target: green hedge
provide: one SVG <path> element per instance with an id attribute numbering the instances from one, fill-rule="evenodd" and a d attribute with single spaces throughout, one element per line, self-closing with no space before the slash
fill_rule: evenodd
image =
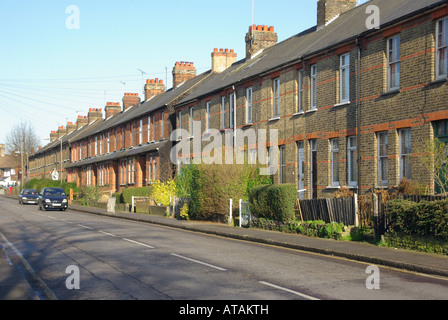
<path id="1" fill-rule="evenodd" d="M 123 189 L 122 194 L 122 201 L 125 203 L 130 204 L 132 201 L 132 196 L 150 197 L 151 195 L 151 187 L 142 187 L 138 188 L 127 188 Z"/>
<path id="2" fill-rule="evenodd" d="M 251 222 L 251 226 L 256 228 L 260 228 L 266 230 L 276 231 L 288 233 L 295 233 L 303 235 L 312 237 L 316 237 L 328 239 L 334 239 L 339 240 L 343 238 L 344 232 L 346 232 L 346 227 L 341 223 L 326 223 L 322 220 L 310 221 L 291 221 L 281 222 L 267 219 L 263 218 L 253 218 Z"/>
<path id="3" fill-rule="evenodd" d="M 387 209 L 388 215 L 391 222 L 391 230 L 399 234 L 413 235 L 421 237 L 434 237 L 435 239 L 448 240 L 448 200 L 436 201 L 432 201 L 430 202 L 424 201 L 417 203 L 405 200 L 393 200 L 388 202 Z"/>
<path id="4" fill-rule="evenodd" d="M 262 185 L 253 187 L 249 192 L 249 200 L 251 213 L 258 218 L 264 218 L 269 220 L 282 221 L 289 221 L 295 219 L 295 213 L 294 208 L 297 197 L 297 187 L 293 184 L 281 184 L 279 185 Z"/>
<path id="5" fill-rule="evenodd" d="M 29 182 L 25 183 L 24 188 L 27 189 L 34 189 L 38 191 L 39 192 L 44 188 L 48 187 L 59 188 L 63 188 L 65 193 L 69 196 L 70 189 L 73 189 L 74 194 L 75 192 L 76 194 L 79 190 L 75 183 L 71 183 L 49 180 L 51 179 L 31 179 Z"/>

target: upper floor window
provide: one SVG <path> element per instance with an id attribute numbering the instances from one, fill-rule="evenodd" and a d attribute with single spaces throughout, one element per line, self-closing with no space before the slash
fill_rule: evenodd
<path id="1" fill-rule="evenodd" d="M 234 104 L 235 106 L 234 100 L 235 96 L 233 92 L 229 97 L 229 128 L 233 128 L 234 126 Z"/>
<path id="2" fill-rule="evenodd" d="M 340 92 L 339 97 L 340 103 L 344 103 L 349 102 L 350 98 L 350 55 L 348 52 L 347 54 L 341 55 L 340 58 Z"/>
<path id="3" fill-rule="evenodd" d="M 317 108 L 317 65 L 313 65 L 312 67 L 311 65 L 311 110 L 316 110 Z"/>
<path id="4" fill-rule="evenodd" d="M 142 144 L 143 142 L 143 119 L 140 119 L 139 124 L 139 143 L 137 144 Z"/>
<path id="5" fill-rule="evenodd" d="M 304 101 L 303 102 L 304 94 L 304 70 L 299 70 L 298 73 L 298 111 L 299 113 L 304 111 L 303 105 Z"/>
<path id="6" fill-rule="evenodd" d="M 273 117 L 276 118 L 280 117 L 280 78 L 275 78 L 273 81 L 273 98 L 274 102 L 273 109 Z"/>
<path id="7" fill-rule="evenodd" d="M 161 116 L 161 139 L 164 139 L 165 137 L 165 113 L 166 112 L 162 111 Z"/>
<path id="8" fill-rule="evenodd" d="M 210 112 L 211 104 L 212 103 L 208 102 L 206 104 L 206 131 L 208 132 L 210 129 L 210 122 L 211 114 Z"/>
<path id="9" fill-rule="evenodd" d="M 221 100 L 221 104 L 222 112 L 221 110 L 222 118 L 222 126 L 221 126 L 223 130 L 226 128 L 225 125 L 225 116 L 226 112 L 225 105 L 225 96 L 222 96 Z"/>
<path id="10" fill-rule="evenodd" d="M 447 77 L 447 72 L 448 50 L 448 17 L 438 21 L 436 31 L 437 35 L 436 40 L 436 76 L 438 79 Z"/>
<path id="11" fill-rule="evenodd" d="M 253 92 L 253 88 L 251 87 L 250 87 L 246 89 L 246 122 L 247 124 L 251 124 L 253 121 L 253 117 L 252 119 L 253 114 L 252 103 Z"/>
<path id="12" fill-rule="evenodd" d="M 387 56 L 388 64 L 388 91 L 398 89 L 400 88 L 400 34 L 389 39 L 388 40 Z"/>
<path id="13" fill-rule="evenodd" d="M 193 130 L 194 124 L 194 109 L 192 106 L 189 110 L 190 114 L 190 135 L 192 138 L 194 134 Z"/>

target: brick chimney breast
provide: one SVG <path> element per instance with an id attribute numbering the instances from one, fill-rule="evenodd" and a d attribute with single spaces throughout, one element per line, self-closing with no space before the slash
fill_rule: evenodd
<path id="1" fill-rule="evenodd" d="M 89 124 L 96 120 L 101 119 L 102 119 L 102 109 L 91 108 L 89 109 L 88 118 L 88 122 Z"/>
<path id="2" fill-rule="evenodd" d="M 245 39 L 246 43 L 246 60 L 252 59 L 257 53 L 274 45 L 278 43 L 278 34 L 274 31 L 274 27 L 269 27 L 265 25 L 264 26 L 260 25 L 254 25 L 249 27 L 249 31 L 246 35 Z"/>
<path id="3" fill-rule="evenodd" d="M 58 132 L 56 131 L 51 131 L 50 136 L 50 142 L 51 142 L 55 141 L 58 137 Z"/>
<path id="4" fill-rule="evenodd" d="M 123 111 L 124 111 L 132 107 L 137 106 L 139 105 L 141 101 L 139 96 L 138 93 L 125 93 L 123 99 Z"/>
<path id="5" fill-rule="evenodd" d="M 326 26 L 330 21 L 334 19 L 339 15 L 343 13 L 356 7 L 357 3 L 357 0 L 318 0 L 317 7 L 317 28 L 320 29 Z"/>
<path id="6" fill-rule="evenodd" d="M 212 72 L 216 73 L 220 73 L 227 69 L 228 68 L 237 61 L 237 55 L 234 51 L 233 49 L 219 49 L 215 48 L 211 55 L 212 59 Z"/>
<path id="7" fill-rule="evenodd" d="M 154 79 L 149 79 L 146 81 L 145 90 L 145 101 L 149 100 L 151 98 L 164 92 L 165 90 L 165 85 L 163 82 L 163 80 L 159 80 L 158 78 Z"/>
<path id="8" fill-rule="evenodd" d="M 67 133 L 70 133 L 76 130 L 76 125 L 72 122 L 68 122 L 66 127 Z"/>
<path id="9" fill-rule="evenodd" d="M 76 124 L 76 128 L 79 129 L 83 127 L 89 123 L 87 117 L 85 116 L 78 116 L 78 118 Z"/>
<path id="10" fill-rule="evenodd" d="M 182 61 L 180 62 L 176 62 L 172 72 L 173 78 L 173 88 L 177 88 L 178 86 L 184 82 L 194 78 L 196 77 L 196 69 L 193 63 L 194 62 L 186 62 Z"/>
<path id="11" fill-rule="evenodd" d="M 114 102 L 107 102 L 105 109 L 105 115 L 106 119 L 108 119 L 113 116 L 120 113 L 122 109 L 121 108 L 120 103 Z"/>

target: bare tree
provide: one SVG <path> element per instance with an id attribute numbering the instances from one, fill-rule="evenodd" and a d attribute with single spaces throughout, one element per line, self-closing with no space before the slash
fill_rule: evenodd
<path id="1" fill-rule="evenodd" d="M 23 142 L 23 153 L 26 154 L 26 153 L 31 154 L 32 151 L 38 149 L 40 139 L 35 132 L 34 128 L 29 122 L 25 121 L 21 121 L 20 123 L 15 124 L 9 132 L 6 137 L 6 152 L 14 155 L 16 151 L 20 153 L 21 147 L 21 139 Z"/>

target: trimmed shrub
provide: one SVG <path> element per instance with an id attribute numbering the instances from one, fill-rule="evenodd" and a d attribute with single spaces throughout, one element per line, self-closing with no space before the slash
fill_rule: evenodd
<path id="1" fill-rule="evenodd" d="M 294 205 L 297 198 L 297 190 L 295 184 L 282 184 L 280 185 L 262 185 L 253 187 L 249 193 L 249 198 L 250 208 L 253 215 L 260 218 L 264 218 L 269 220 L 282 221 L 289 221 L 295 219 Z"/>
<path id="2" fill-rule="evenodd" d="M 142 187 L 140 188 L 127 188 L 123 189 L 122 194 L 122 196 L 124 203 L 130 204 L 132 201 L 132 196 L 150 197 L 151 195 L 152 188 L 150 187 Z"/>
<path id="3" fill-rule="evenodd" d="M 422 237 L 426 237 L 431 236 L 437 239 L 448 240 L 448 200 L 426 202 L 425 200 L 419 203 L 403 200 L 393 200 L 388 202 L 387 209 L 392 230 L 399 234 L 416 235 Z"/>
<path id="4" fill-rule="evenodd" d="M 69 196 L 70 189 L 73 189 L 74 194 L 75 192 L 76 194 L 79 190 L 75 183 L 71 183 L 49 180 L 51 179 L 31 179 L 30 181 L 24 184 L 24 188 L 29 189 L 34 189 L 40 192 L 43 188 L 48 187 L 63 188 L 65 193 Z"/>

